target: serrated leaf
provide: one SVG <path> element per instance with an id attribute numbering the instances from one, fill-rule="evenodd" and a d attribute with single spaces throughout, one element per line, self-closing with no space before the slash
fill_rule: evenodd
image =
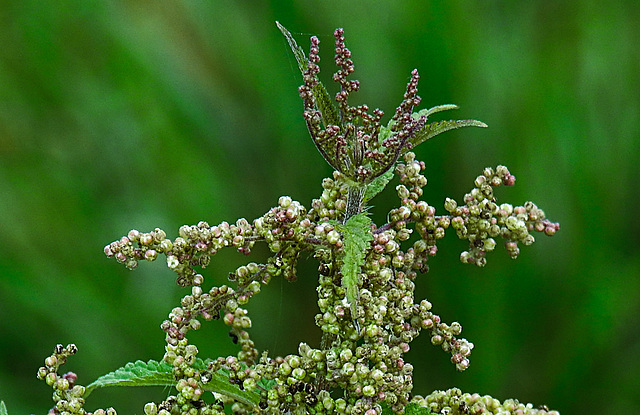
<path id="1" fill-rule="evenodd" d="M 331 125 L 342 126 L 338 115 L 338 112 L 333 103 L 327 91 L 323 85 L 319 80 L 318 82 L 312 89 L 316 102 L 318 109 L 322 115 L 323 121 L 326 127 Z"/>
<path id="2" fill-rule="evenodd" d="M 91 394 L 92 391 L 99 388 L 111 386 L 166 386 L 173 387 L 176 382 L 172 372 L 173 367 L 169 364 L 152 360 L 145 362 L 139 360 L 133 363 L 129 362 L 123 367 L 102 376 L 86 387 L 84 398 Z M 260 400 L 260 395 L 255 392 L 251 392 L 240 389 L 237 385 L 230 383 L 228 375 L 222 371 L 214 373 L 211 380 L 207 383 L 202 385 L 203 390 L 212 392 L 216 392 L 227 396 L 249 406 L 256 406 Z M 207 365 L 202 359 L 196 359 L 196 362 L 191 366 L 197 369 L 202 370 L 206 369 Z M 264 382 L 266 386 L 269 382 Z"/>
<path id="3" fill-rule="evenodd" d="M 0 401 L 0 415 L 8 415 L 8 412 L 5 404 L 4 401 Z"/>
<path id="4" fill-rule="evenodd" d="M 203 385 L 203 390 L 222 394 L 232 398 L 239 402 L 240 402 L 251 407 L 257 406 L 260 401 L 260 394 L 256 392 L 243 390 L 236 385 L 229 382 L 228 376 L 216 371 L 213 375 L 212 379 L 207 383 Z M 263 383 L 274 386 L 268 382 Z"/>
<path id="5" fill-rule="evenodd" d="M 363 201 L 366 202 L 372 199 L 386 187 L 389 182 L 394 176 L 393 169 L 389 169 L 384 173 L 374 179 L 371 183 L 367 185 Z"/>
<path id="6" fill-rule="evenodd" d="M 123 367 L 102 376 L 86 387 L 84 398 L 88 396 L 96 389 L 111 386 L 172 386 L 176 383 L 172 373 L 172 366 L 166 363 L 152 360 L 145 362 L 139 360 L 135 362 L 129 362 Z"/>
<path id="7" fill-rule="evenodd" d="M 338 112 L 333 103 L 330 96 L 322 83 L 319 81 L 312 89 L 318 109 L 322 115 L 325 126 L 332 125 L 340 126 L 341 124 L 339 119 Z M 297 43 L 291 34 L 283 25 L 276 21 L 276 25 L 285 37 L 293 53 L 298 65 L 300 71 L 303 75 L 307 68 L 308 62 L 307 58 L 302 48 Z"/>
<path id="8" fill-rule="evenodd" d="M 447 120 L 445 121 L 440 121 L 425 125 L 411 140 L 412 145 L 414 147 L 435 136 L 449 130 L 470 126 L 481 127 L 488 127 L 485 123 L 475 120 Z"/>
<path id="9" fill-rule="evenodd" d="M 364 263 L 366 253 L 373 238 L 371 231 L 371 220 L 364 211 L 349 218 L 344 225 L 335 224 L 336 228 L 343 236 L 343 257 L 341 258 L 343 263 L 341 270 L 342 276 L 342 284 L 346 293 L 346 299 L 351 308 L 352 316 L 355 316 L 355 308 L 359 299 L 358 288 L 358 275 Z"/>
<path id="10" fill-rule="evenodd" d="M 276 20 L 276 25 L 285 37 L 296 59 L 299 69 L 303 74 L 307 67 L 307 59 L 305 54 L 303 50 L 297 43 L 289 31 L 282 25 Z"/>

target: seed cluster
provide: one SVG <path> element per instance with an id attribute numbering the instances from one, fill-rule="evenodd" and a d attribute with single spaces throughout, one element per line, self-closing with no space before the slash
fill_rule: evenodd
<path id="1" fill-rule="evenodd" d="M 475 188 L 465 196 L 465 205 L 460 207 L 451 199 L 446 199 L 445 208 L 451 215 L 437 215 L 435 208 L 421 199 L 427 180 L 423 174 L 425 163 L 416 160 L 414 152 L 406 152 L 395 170 L 400 182 L 395 188 L 400 204 L 389 212 L 387 224 L 369 229 L 373 237 L 359 276 L 359 301 L 353 309 L 345 301 L 345 288 L 342 284 L 340 255 L 346 242 L 337 225 L 347 214 L 347 201 L 351 185 L 347 177 L 339 172 L 323 180 L 321 197 L 313 201 L 310 211 L 288 197 L 281 197 L 277 206 L 251 223 L 243 219 L 232 225 L 225 223 L 211 227 L 205 223 L 180 227 L 180 236 L 174 241 L 167 240 L 162 230 L 147 233 L 132 231 L 126 237 L 107 246 L 104 251 L 126 265 L 131 258 L 144 257 L 149 248 L 166 255 L 168 266 L 179 274 L 178 281 L 192 286 L 190 294 L 185 296 L 162 325 L 167 342 L 164 360 L 173 365 L 180 392 L 171 403 L 182 408 L 210 408 L 200 402 L 204 383 L 219 369 L 229 374 L 229 381 L 245 390 L 255 391 L 262 396 L 258 410 L 269 413 L 303 410 L 311 413 L 372 414 L 381 413 L 381 403 L 385 402 L 398 412 L 409 402 L 412 388 L 413 366 L 403 360 L 412 342 L 424 329 L 428 332 L 432 343 L 450 354 L 452 363 L 461 371 L 468 367 L 473 344 L 460 336 L 463 327 L 457 322 L 446 323 L 432 311 L 432 304 L 425 299 L 416 302 L 414 295 L 416 277 L 428 271 L 428 259 L 437 253 L 437 244 L 451 225 L 459 237 L 471 241 L 474 258 L 485 259 L 484 254 L 494 237 L 526 243 L 530 231 L 539 230 L 552 235 L 558 226 L 545 219 L 543 212 L 530 203 L 514 208 L 507 204 L 497 205 L 491 188 L 503 184 L 513 185 L 515 178 L 503 167 L 485 169 L 484 174 L 476 179 Z M 297 279 L 295 265 L 303 251 L 310 251 L 319 262 L 318 307 L 315 323 L 324 332 L 322 345 L 314 348 L 302 342 L 297 354 L 273 358 L 258 352 L 248 333 L 251 321 L 244 305 L 273 277 L 282 276 L 290 280 Z M 194 269 L 197 264 L 204 268 L 203 254 L 209 257 L 224 247 L 234 247 L 246 254 L 256 242 L 265 242 L 274 254 L 265 264 L 248 263 L 228 275 L 235 287 L 223 285 L 204 292 L 201 286 L 205 278 Z M 187 342 L 187 331 L 200 329 L 200 320 L 219 319 L 230 327 L 230 337 L 241 349 L 237 356 L 221 357 L 213 361 L 204 372 L 193 369 L 197 348 Z M 236 413 L 248 411 L 246 404 L 233 402 Z M 415 231 L 419 238 L 403 249 Z M 522 221 L 524 225 L 513 226 L 512 220 Z M 270 388 L 261 387 L 261 382 L 269 382 Z"/>
<path id="2" fill-rule="evenodd" d="M 112 408 L 105 409 L 98 409 L 93 412 L 88 412 L 83 408 L 84 402 L 85 387 L 76 384 L 77 376 L 74 372 L 69 372 L 61 376 L 58 373 L 59 368 L 66 363 L 67 358 L 77 353 L 77 348 L 75 344 L 70 344 L 65 347 L 61 343 L 55 346 L 53 354 L 45 359 L 45 365 L 39 368 L 37 374 L 37 378 L 46 382 L 53 390 L 53 395 L 54 407 L 50 409 L 49 414 L 54 415 L 116 415 L 116 411 Z"/>
<path id="3" fill-rule="evenodd" d="M 551 237 L 559 228 L 559 224 L 551 222 L 545 217 L 545 213 L 532 202 L 527 202 L 522 206 L 514 206 L 507 203 L 497 204 L 493 194 L 493 188 L 501 185 L 512 186 L 515 182 L 515 176 L 511 175 L 506 166 L 498 166 L 495 170 L 491 168 L 484 169 L 483 174 L 477 177 L 475 181 L 475 188 L 464 196 L 465 205 L 459 206 L 455 200 L 447 198 L 444 207 L 451 215 L 451 224 L 460 239 L 465 239 L 469 241 L 469 250 L 461 253 L 461 261 L 479 266 L 486 265 L 486 253 L 493 250 L 496 245 L 495 237 L 501 236 L 505 241 L 505 246 L 510 257 L 516 259 L 520 252 L 518 244 L 531 245 L 535 240 L 532 231 L 542 232 Z"/>
<path id="4" fill-rule="evenodd" d="M 142 261 L 153 261 L 164 254 L 168 268 L 177 273 L 177 285 L 191 288 L 160 326 L 165 333 L 164 362 L 171 365 L 177 392 L 159 404 L 149 402 L 144 409 L 146 415 L 214 415 L 230 409 L 234 414 L 257 413 L 276 414 L 287 413 L 380 415 L 383 403 L 400 414 L 410 401 L 429 408 L 433 413 L 464 414 L 492 413 L 508 406 L 510 413 L 536 413 L 512 400 L 501 404 L 493 398 L 462 394 L 457 390 L 435 392 L 425 398 L 412 398 L 414 366 L 404 360 L 412 342 L 425 329 L 433 345 L 443 348 L 458 371 L 467 369 L 474 344 L 461 337 L 462 327 L 458 322 L 446 323 L 434 312 L 428 299 L 415 299 L 416 279 L 429 270 L 428 260 L 437 253 L 439 242 L 451 226 L 459 238 L 468 240 L 471 248 L 461 254 L 461 262 L 485 266 L 487 253 L 496 247 L 495 237 L 504 239 L 508 254 L 514 258 L 519 254 L 518 244 L 533 244 L 533 230 L 552 236 L 560 227 L 546 219 L 544 212 L 528 201 L 523 207 L 497 203 L 492 190 L 498 185 L 514 185 L 515 177 L 503 166 L 485 169 L 461 205 L 448 197 L 444 204 L 447 215 L 436 215 L 436 208 L 421 199 L 427 182 L 424 164 L 409 149 L 416 134 L 436 134 L 425 130 L 428 113 L 450 108 L 445 106 L 416 114 L 418 73 L 414 70 L 401 103 L 387 128 L 380 126 L 382 111 L 376 110 L 370 116 L 367 106 L 351 107 L 347 104 L 349 94 L 359 89 L 359 82 L 347 79 L 354 72 L 350 52 L 345 46 L 342 28 L 334 33 L 338 71 L 333 78 L 340 86 L 335 114 L 326 106 L 318 79 L 318 39 L 314 37 L 300 92 L 304 105 L 304 116 L 315 144 L 336 171 L 322 182 L 322 195 L 311 203 L 311 210 L 287 196 L 280 197 L 277 205 L 251 223 L 245 219 L 211 226 L 206 222 L 179 227 L 179 236 L 171 241 L 161 228 L 148 232 L 133 231 L 104 247 L 105 254 L 132 270 Z M 298 260 L 303 253 L 318 260 L 317 312 L 314 322 L 323 333 L 320 345 L 300 343 L 297 353 L 274 357 L 259 352 L 249 334 L 252 323 L 245 305 L 275 277 L 296 281 Z M 392 168 L 399 180 L 395 188 L 399 204 L 388 212 L 387 223 L 378 226 L 367 219 L 356 234 L 367 236 L 355 244 L 345 229 L 349 219 L 366 211 L 365 195 L 375 179 Z M 55 413 L 82 414 L 84 388 L 75 384 L 75 374 L 57 375 L 58 368 L 76 349 L 72 346 L 59 346 L 37 375 L 54 388 Z M 264 243 L 273 254 L 263 263 L 249 262 L 228 274 L 229 283 L 204 289 L 204 270 L 218 251 L 231 247 L 248 256 L 256 243 Z M 204 361 L 197 357 L 199 349 L 188 341 L 189 331 L 200 329 L 203 321 L 220 320 L 229 327 L 229 336 L 239 349 L 236 356 L 223 356 Z M 213 379 L 222 373 L 232 387 L 259 397 L 257 405 L 218 390 L 213 404 L 203 398 Z M 357 272 L 351 274 L 355 260 L 346 254 L 358 246 Z M 354 302 L 347 299 L 354 293 L 358 294 Z M 355 274 L 355 282 L 344 277 Z"/>
<path id="5" fill-rule="evenodd" d="M 412 402 L 422 407 L 429 408 L 433 414 L 464 415 L 532 415 L 559 415 L 559 412 L 550 410 L 544 406 L 535 409 L 532 404 L 523 404 L 513 399 L 508 399 L 501 403 L 500 401 L 487 395 L 482 396 L 476 393 L 475 394 L 463 393 L 458 388 L 453 388 L 446 391 L 436 391 L 425 397 L 417 396 L 413 398 Z"/>

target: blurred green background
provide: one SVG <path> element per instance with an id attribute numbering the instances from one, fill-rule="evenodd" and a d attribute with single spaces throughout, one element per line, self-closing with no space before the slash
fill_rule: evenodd
<path id="1" fill-rule="evenodd" d="M 389 118 L 401 99 L 412 68 L 420 69 L 422 108 L 453 102 L 462 108 L 443 117 L 480 119 L 491 127 L 448 132 L 416 149 L 430 179 L 423 198 L 441 210 L 446 195 L 460 200 L 484 166 L 507 165 L 518 180 L 514 188 L 498 189 L 499 200 L 520 204 L 533 199 L 562 230 L 552 239 L 542 236 L 514 262 L 500 248 L 483 269 L 460 265 L 457 257 L 466 245 L 451 234 L 431 263 L 431 272 L 418 280 L 418 295 L 429 298 L 445 321 L 460 321 L 475 347 L 468 372 L 457 373 L 446 355 L 422 338 L 413 343 L 409 359 L 416 365 L 415 394 L 457 386 L 467 391 L 547 405 L 566 414 L 640 414 L 640 221 L 637 214 L 640 155 L 640 8 L 636 1 L 359 1 L 69 1 L 8 0 L 0 7 L 0 396 L 12 414 L 43 414 L 51 407 L 50 389 L 34 375 L 56 343 L 77 343 L 80 352 L 64 368 L 77 372 L 83 385 L 133 359 L 162 358 L 164 341 L 159 325 L 185 292 L 174 285 L 174 275 L 159 261 L 130 272 L 102 254 L 103 246 L 134 228 L 147 231 L 159 226 L 174 238 L 180 225 L 260 217 L 286 193 L 306 205 L 321 192 L 320 180 L 331 173 L 308 138 L 296 89 L 301 80 L 295 61 L 273 21 L 280 20 L 306 49 L 313 33 L 321 38 L 322 75 L 331 90 L 333 28 L 344 27 L 362 88 L 353 101 L 384 109 Z M 251 305 L 256 345 L 275 354 L 292 353 L 301 339 L 317 346 L 320 334 L 312 323 L 315 312 L 315 264 L 304 260 L 297 284 L 274 280 Z M 87 410 L 113 404 L 121 414 L 141 413 L 144 402 L 162 400 L 169 391 L 158 389 L 99 390 L 87 401 Z M 207 325 L 193 336 L 203 357 L 236 352 L 220 322 Z M 206 273 L 206 284 L 218 283 L 245 258 L 234 252 L 222 252 Z M 266 252 L 257 248 L 254 260 L 265 259 Z"/>

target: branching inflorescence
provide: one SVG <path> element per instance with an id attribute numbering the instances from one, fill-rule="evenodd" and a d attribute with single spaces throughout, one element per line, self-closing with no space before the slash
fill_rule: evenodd
<path id="1" fill-rule="evenodd" d="M 487 168 L 475 179 L 475 187 L 458 203 L 448 197 L 443 205 L 448 214 L 438 215 L 435 207 L 421 199 L 426 182 L 425 163 L 417 160 L 411 148 L 444 131 L 465 126 L 487 126 L 476 120 L 426 122 L 436 112 L 457 108 L 451 104 L 414 112 L 421 99 L 417 96 L 418 71 L 413 71 L 402 101 L 387 126 L 381 125 L 382 110 L 348 106 L 349 95 L 359 89 L 358 81 L 348 79 L 355 69 L 341 29 L 335 31 L 335 61 L 339 69 L 332 78 L 340 87 L 333 103 L 319 80 L 318 38 L 312 37 L 308 60 L 287 30 L 278 24 L 293 50 L 305 82 L 298 90 L 304 104 L 304 118 L 314 143 L 327 162 L 336 170 L 331 178 L 323 179 L 321 198 L 312 201 L 310 209 L 284 195 L 275 207 L 251 222 L 241 218 L 234 225 L 225 222 L 212 226 L 205 222 L 179 228 L 179 236 L 171 241 L 162 229 L 145 232 L 134 231 L 105 247 L 105 254 L 133 270 L 140 261 L 153 261 L 164 254 L 168 267 L 176 273 L 178 285 L 192 288 L 161 326 L 167 336 L 163 364 L 169 365 L 178 392 L 160 404 L 148 403 L 145 414 L 222 414 L 226 405 L 235 413 L 381 414 L 386 410 L 401 414 L 410 403 L 437 413 L 489 414 L 494 413 L 547 413 L 512 401 L 501 402 L 453 390 L 412 397 L 414 367 L 403 359 L 414 339 L 425 330 L 433 343 L 449 354 L 451 361 L 460 372 L 468 367 L 473 344 L 460 336 L 463 327 L 457 322 L 445 323 L 427 299 L 415 300 L 415 280 L 429 269 L 428 262 L 448 228 L 453 228 L 459 238 L 469 240 L 469 249 L 461 254 L 461 262 L 484 267 L 487 252 L 493 251 L 500 237 L 512 259 L 519 255 L 519 244 L 528 245 L 534 242 L 533 231 L 553 235 L 560 226 L 547 220 L 543 211 L 530 201 L 519 207 L 495 201 L 493 187 L 514 184 L 515 178 L 505 167 Z M 318 276 L 303 276 L 318 278 L 316 324 L 323 333 L 321 344 L 312 346 L 301 342 L 297 353 L 278 358 L 259 352 L 248 333 L 252 323 L 245 306 L 274 277 L 297 279 L 296 265 L 301 255 L 310 253 L 318 262 Z M 230 246 L 249 256 L 255 243 L 265 243 L 273 254 L 263 263 L 249 262 L 229 274 L 229 284 L 205 289 L 203 271 L 217 252 Z M 237 355 L 204 360 L 197 358 L 198 348 L 188 342 L 189 331 L 199 329 L 203 321 L 220 319 L 230 328 L 230 336 L 240 349 Z M 389 183 L 394 173 L 400 178 L 396 190 L 398 205 L 387 214 L 388 222 L 378 226 L 367 216 L 366 204 Z M 55 387 L 60 381 L 57 373 L 60 350 L 39 370 L 39 376 Z M 58 404 L 55 413 L 84 413 L 81 405 Z M 211 386 L 222 373 L 227 386 Z M 207 391 L 213 391 L 216 399 L 204 399 Z"/>

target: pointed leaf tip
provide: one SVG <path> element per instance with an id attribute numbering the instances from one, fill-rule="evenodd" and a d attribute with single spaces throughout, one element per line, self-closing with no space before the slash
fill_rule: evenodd
<path id="1" fill-rule="evenodd" d="M 413 138 L 411 142 L 414 147 L 435 136 L 447 131 L 460 128 L 472 126 L 485 128 L 489 125 L 477 120 L 447 120 L 445 121 L 439 121 L 425 125 Z"/>
<path id="2" fill-rule="evenodd" d="M 303 50 L 297 43 L 291 34 L 283 25 L 276 21 L 276 24 L 278 28 L 284 36 L 288 43 L 292 51 L 297 62 L 299 68 L 302 74 L 307 68 L 307 58 Z"/>

